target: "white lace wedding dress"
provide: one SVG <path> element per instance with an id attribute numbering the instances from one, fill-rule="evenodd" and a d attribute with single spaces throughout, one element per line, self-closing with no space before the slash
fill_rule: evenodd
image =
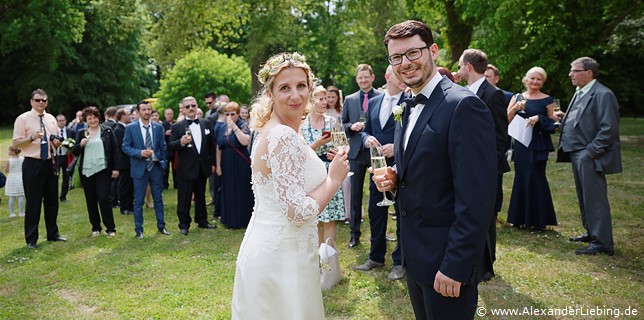
<path id="1" fill-rule="evenodd" d="M 315 200 L 306 195 L 317 188 L 326 178 L 326 170 L 323 163 L 305 142 L 292 128 L 285 126 L 277 126 L 260 135 L 259 140 L 253 149 L 252 180 L 255 202 L 254 211 L 240 248 L 237 262 L 232 300 L 232 319 L 274 319 L 278 320 L 297 319 L 325 319 L 320 283 L 319 260 L 317 250 L 317 233 L 316 226 L 319 207 Z"/>

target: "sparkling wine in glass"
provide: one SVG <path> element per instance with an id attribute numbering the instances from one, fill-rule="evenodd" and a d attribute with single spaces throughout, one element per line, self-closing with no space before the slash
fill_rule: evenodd
<path id="1" fill-rule="evenodd" d="M 331 132 L 332 144 L 339 150 L 345 150 L 348 145 L 348 140 L 340 117 L 337 117 L 334 122 L 331 128 Z M 354 172 L 348 172 L 347 176 L 352 176 Z"/>
<path id="2" fill-rule="evenodd" d="M 191 131 L 188 126 L 187 128 L 186 126 L 185 135 L 191 136 Z M 193 146 L 191 142 L 189 142 L 186 146 L 190 148 Z"/>
<path id="3" fill-rule="evenodd" d="M 554 102 L 554 111 L 555 113 L 561 111 L 560 99 L 554 99 L 553 104 Z M 560 121 L 556 121 L 555 124 L 556 125 L 560 125 Z"/>
<path id="4" fill-rule="evenodd" d="M 90 134 L 89 129 L 86 129 L 84 132 L 84 134 L 85 138 L 89 139 L 90 138 Z"/>
<path id="5" fill-rule="evenodd" d="M 374 146 L 370 148 L 371 160 L 371 165 L 375 176 L 384 176 L 387 171 L 387 164 L 384 156 L 382 152 L 382 146 Z M 387 198 L 386 192 L 383 192 L 383 200 L 377 203 L 377 207 L 378 206 L 384 207 L 392 205 L 396 202 Z"/>
<path id="6" fill-rule="evenodd" d="M 524 108 L 520 110 L 516 113 L 525 113 L 525 104 L 526 102 L 522 94 L 518 94 L 516 98 L 516 104 L 521 104 L 523 107 Z"/>

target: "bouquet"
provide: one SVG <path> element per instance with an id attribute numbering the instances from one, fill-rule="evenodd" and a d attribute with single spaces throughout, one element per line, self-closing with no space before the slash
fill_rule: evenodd
<path id="1" fill-rule="evenodd" d="M 71 152 L 71 150 L 75 144 L 75 140 L 72 138 L 67 138 L 61 143 L 61 147 L 63 147 L 67 154 Z"/>

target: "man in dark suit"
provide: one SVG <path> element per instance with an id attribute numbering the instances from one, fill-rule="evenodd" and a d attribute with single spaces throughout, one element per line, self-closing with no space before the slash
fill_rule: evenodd
<path id="1" fill-rule="evenodd" d="M 178 191 L 177 214 L 179 221 L 179 228 L 182 234 L 188 235 L 191 222 L 190 210 L 193 193 L 195 204 L 195 221 L 200 228 L 215 229 L 214 225 L 208 223 L 205 198 L 206 179 L 213 173 L 215 168 L 213 134 L 209 120 L 203 119 L 197 119 L 197 111 L 198 105 L 194 97 L 189 96 L 182 99 L 181 103 L 184 108 L 185 119 L 174 124 L 172 128 L 169 146 L 169 150 L 177 152 L 179 162 L 177 180 Z M 186 134 L 187 129 L 191 130 L 190 135 Z"/>
<path id="2" fill-rule="evenodd" d="M 406 101 L 406 106 L 395 110 L 401 121 L 397 122 L 394 142 L 396 170 L 389 167 L 385 176 L 373 176 L 379 191 L 394 191 L 400 215 L 402 257 L 407 273 L 407 283 L 416 319 L 473 319 L 476 308 L 478 295 L 477 285 L 479 280 L 484 248 L 493 211 L 497 180 L 497 167 L 494 123 L 487 107 L 477 96 L 437 73 L 435 61 L 438 57 L 438 47 L 433 41 L 431 30 L 423 22 L 409 20 L 391 27 L 385 36 L 384 42 L 389 54 L 388 59 L 399 79 L 411 88 L 414 99 Z"/>
<path id="3" fill-rule="evenodd" d="M 403 91 L 407 88 L 395 75 L 391 66 L 386 69 L 385 78 L 388 87 L 385 93 L 370 100 L 366 118 L 365 128 L 362 134 L 364 148 L 380 146 L 389 167 L 394 165 L 394 139 L 395 123 L 392 111 L 394 106 L 402 104 L 407 95 Z M 378 206 L 377 203 L 383 200 L 383 194 L 377 190 L 375 183 L 371 180 L 368 210 L 371 234 L 371 242 L 369 258 L 361 265 L 354 268 L 360 271 L 366 271 L 384 266 L 386 247 L 386 235 L 388 212 L 389 206 Z M 400 256 L 400 247 L 398 243 L 392 255 L 393 267 L 387 277 L 390 280 L 398 280 L 403 278 L 405 273 Z M 396 237 L 399 238 L 399 230 L 397 222 Z"/>
<path id="4" fill-rule="evenodd" d="M 157 221 L 157 229 L 161 234 L 170 235 L 165 228 L 164 213 L 164 205 L 162 197 L 163 185 L 163 172 L 167 163 L 166 146 L 163 128 L 160 124 L 150 120 L 152 109 L 149 102 L 142 101 L 137 104 L 140 119 L 126 126 L 122 147 L 122 151 L 129 157 L 131 166 L 130 175 L 133 179 L 134 191 L 134 219 L 136 238 L 143 239 L 143 204 L 147 186 L 149 183 L 154 203 L 154 209 Z"/>
<path id="5" fill-rule="evenodd" d="M 613 92 L 596 80 L 600 65 L 593 59 L 588 57 L 582 57 L 572 61 L 569 75 L 573 83 L 577 88 L 565 114 L 559 113 L 559 117 L 563 116 L 557 162 L 572 162 L 572 167 L 583 225 L 587 233 L 569 239 L 574 242 L 588 242 L 588 246 L 574 251 L 579 255 L 593 255 L 597 253 L 614 254 L 614 248 L 610 207 L 607 194 L 606 174 L 622 173 L 621 153 L 619 133 L 619 104 Z"/>
<path id="6" fill-rule="evenodd" d="M 370 162 L 370 157 L 369 150 L 363 148 L 361 132 L 364 130 L 365 120 L 365 115 L 368 109 L 369 101 L 382 93 L 375 90 L 372 85 L 375 78 L 371 66 L 367 64 L 360 64 L 356 69 L 356 81 L 360 89 L 356 92 L 347 96 L 344 102 L 342 113 L 342 119 L 343 125 L 348 137 L 350 148 L 348 156 L 351 170 L 354 174 L 351 178 L 351 201 L 350 238 L 349 247 L 356 247 L 360 242 L 359 238 L 361 234 L 360 228 L 362 217 L 362 208 L 363 186 L 365 175 Z"/>
<path id="7" fill-rule="evenodd" d="M 492 64 L 488 64 L 486 70 L 485 69 L 484 75 L 487 81 L 494 86 L 498 88 L 498 83 L 500 80 L 500 76 L 498 68 Z M 507 105 L 508 105 L 514 93 L 501 89 L 505 97 L 506 102 L 505 106 L 507 110 Z"/>
<path id="8" fill-rule="evenodd" d="M 65 147 L 59 146 L 56 151 L 56 160 L 57 170 L 62 178 L 61 190 L 59 198 L 60 202 L 67 202 L 66 196 L 69 190 L 69 183 L 70 177 L 67 171 L 69 160 L 68 150 Z M 56 118 L 59 130 L 56 134 L 60 136 L 63 141 L 68 138 L 74 139 L 75 137 L 72 130 L 66 127 L 67 122 L 66 117 L 62 114 L 58 114 Z"/>
<path id="9" fill-rule="evenodd" d="M 119 171 L 119 176 L 117 182 L 118 187 L 117 196 L 118 194 L 120 212 L 125 215 L 133 213 L 133 181 L 130 172 L 130 157 L 127 155 L 119 148 L 120 153 L 117 161 L 115 164 L 115 169 Z M 130 111 L 126 108 L 121 108 L 117 111 L 116 116 L 117 124 L 114 129 L 114 132 L 117 143 L 117 145 L 122 146 L 126 127 L 130 122 Z"/>
<path id="10" fill-rule="evenodd" d="M 177 190 L 176 177 L 176 171 L 174 167 L 174 152 L 168 151 L 167 159 L 168 161 L 168 166 L 164 173 L 164 189 L 169 189 L 169 176 L 171 171 L 173 179 L 173 188 Z M 169 141 L 171 133 L 171 128 L 174 123 L 174 111 L 170 108 L 166 108 L 164 112 L 164 121 L 161 123 L 164 129 L 166 144 L 169 144 Z"/>
<path id="11" fill-rule="evenodd" d="M 495 254 L 496 248 L 496 218 L 502 206 L 503 197 L 502 184 L 503 173 L 511 171 L 505 155 L 506 145 L 508 137 L 507 132 L 508 128 L 507 105 L 503 91 L 488 82 L 484 74 L 488 66 L 487 54 L 477 49 L 467 49 L 463 53 L 459 60 L 459 73 L 462 79 L 467 82 L 468 89 L 477 95 L 486 105 L 490 111 L 495 125 L 497 165 L 498 173 L 497 188 L 495 198 L 495 202 L 494 213 L 489 226 L 488 238 L 486 242 L 482 273 L 482 280 L 486 281 L 494 277 L 493 264 L 496 258 Z"/>
<path id="12" fill-rule="evenodd" d="M 113 131 L 118 123 L 115 119 L 117 109 L 115 106 L 111 106 L 106 108 L 104 112 L 105 124 L 109 126 Z M 116 207 L 119 206 L 118 197 L 118 177 L 116 178 L 111 178 L 110 199 L 112 207 Z"/>

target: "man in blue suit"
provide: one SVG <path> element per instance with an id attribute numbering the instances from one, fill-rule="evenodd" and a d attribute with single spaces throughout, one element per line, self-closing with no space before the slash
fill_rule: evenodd
<path id="1" fill-rule="evenodd" d="M 162 125 L 150 120 L 152 109 L 150 103 L 142 100 L 137 106 L 140 119 L 127 125 L 125 131 L 125 135 L 123 139 L 122 151 L 130 157 L 130 174 L 133 180 L 134 190 L 134 219 L 136 238 L 143 239 L 143 206 L 147 185 L 150 183 L 158 229 L 161 234 L 169 235 L 165 228 L 164 213 L 164 206 L 162 197 L 163 183 L 163 173 L 167 165 L 166 146 L 164 132 Z"/>
<path id="2" fill-rule="evenodd" d="M 402 104 L 404 99 L 408 97 L 403 91 L 407 88 L 395 75 L 391 66 L 386 69 L 385 76 L 387 88 L 385 93 L 370 100 L 366 118 L 365 128 L 362 135 L 365 148 L 380 146 L 389 167 L 394 165 L 394 141 L 395 123 L 392 111 L 394 106 Z M 383 199 L 383 194 L 377 190 L 375 183 L 371 180 L 370 185 L 369 205 L 368 210 L 371 234 L 371 244 L 369 257 L 362 265 L 355 267 L 355 270 L 366 271 L 384 266 L 386 247 L 386 235 L 388 212 L 388 207 L 376 205 Z M 392 254 L 393 266 L 387 278 L 391 280 L 398 280 L 403 278 L 405 273 L 401 263 L 400 249 L 399 242 Z M 399 238 L 398 224 L 397 222 L 396 237 Z"/>
<path id="3" fill-rule="evenodd" d="M 400 215 L 400 242 L 410 298 L 417 319 L 472 319 L 476 310 L 481 266 L 488 228 L 493 212 L 497 181 L 497 166 L 494 123 L 488 107 L 473 93 L 437 73 L 435 62 L 439 53 L 428 26 L 421 22 L 409 20 L 392 26 L 385 36 L 384 43 L 388 51 L 388 59 L 399 79 L 411 88 L 414 99 L 407 100 L 405 108 L 396 110 L 401 121 L 397 122 L 394 142 L 396 170 L 389 167 L 385 176 L 373 176 L 379 191 L 394 191 Z"/>
<path id="4" fill-rule="evenodd" d="M 362 208 L 363 186 L 365 175 L 370 162 L 369 155 L 369 150 L 363 149 L 361 132 L 364 130 L 365 120 L 365 115 L 368 109 L 369 101 L 382 94 L 373 88 L 373 82 L 375 78 L 371 66 L 367 64 L 360 64 L 356 69 L 356 82 L 361 90 L 347 96 L 344 102 L 342 113 L 342 122 L 348 138 L 350 147 L 348 156 L 351 169 L 354 174 L 351 178 L 350 238 L 349 247 L 354 247 L 360 244 L 359 239 L 361 235 L 360 227 L 362 218 Z"/>

